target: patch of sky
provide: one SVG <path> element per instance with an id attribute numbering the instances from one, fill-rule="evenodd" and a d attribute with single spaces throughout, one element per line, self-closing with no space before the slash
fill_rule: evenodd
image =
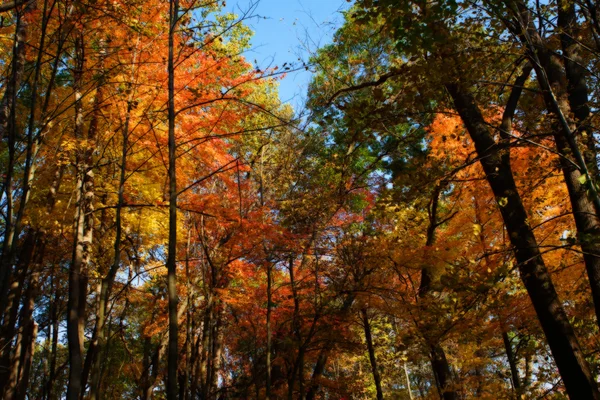
<path id="1" fill-rule="evenodd" d="M 284 63 L 291 68 L 280 82 L 279 93 L 282 102 L 290 103 L 297 111 L 305 105 L 307 88 L 312 76 L 311 66 L 306 65 L 309 59 L 316 50 L 332 41 L 333 35 L 343 22 L 342 12 L 350 8 L 351 4 L 345 0 L 261 0 L 257 2 L 249 0 L 234 0 L 227 2 L 226 10 L 238 14 L 257 3 L 252 15 L 245 23 L 255 32 L 251 42 L 253 46 L 243 54 L 258 69 L 263 70 L 277 66 L 281 70 L 285 70 Z"/>

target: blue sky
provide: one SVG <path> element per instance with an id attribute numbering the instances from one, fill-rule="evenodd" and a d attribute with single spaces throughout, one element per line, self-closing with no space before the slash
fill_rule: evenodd
<path id="1" fill-rule="evenodd" d="M 319 47 L 331 42 L 333 34 L 343 21 L 341 11 L 349 8 L 350 4 L 347 0 L 260 0 L 255 13 L 261 17 L 247 21 L 247 25 L 251 27 L 255 34 L 252 40 L 253 48 L 245 56 L 253 63 L 255 59 L 260 68 L 288 63 L 299 63 L 298 58 L 304 61 L 310 57 L 310 53 L 314 51 Z M 311 73 L 304 70 L 298 72 L 289 73 L 280 83 L 280 97 L 282 101 L 291 103 L 296 109 L 303 104 Z M 249 0 L 230 0 L 227 5 L 229 10 L 248 9 Z"/>

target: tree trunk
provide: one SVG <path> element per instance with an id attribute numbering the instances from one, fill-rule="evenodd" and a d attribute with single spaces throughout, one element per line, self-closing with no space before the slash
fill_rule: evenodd
<path id="1" fill-rule="evenodd" d="M 376 359 L 374 346 L 372 338 L 370 323 L 368 318 L 367 309 L 363 308 L 361 311 L 365 336 L 371 367 L 372 373 L 376 388 L 377 398 L 379 400 L 383 400 L 383 393 L 381 385 L 381 380 L 378 368 Z"/>
<path id="2" fill-rule="evenodd" d="M 570 132 L 566 131 L 557 123 L 554 136 L 557 152 L 562 155 L 560 159 L 561 167 L 570 198 L 580 246 L 583 252 L 583 256 L 590 285 L 598 324 L 600 327 L 600 220 L 598 216 L 599 211 L 595 208 L 588 194 L 588 187 L 596 182 L 584 182 L 585 175 L 568 160 L 571 155 L 570 147 L 566 138 L 576 133 L 578 128 L 573 124 Z M 567 73 L 569 91 L 568 100 L 574 108 L 570 107 L 564 94 L 559 93 L 558 104 L 564 116 L 569 116 L 572 111 L 582 124 L 590 113 L 587 104 L 587 89 L 581 68 L 572 61 L 565 61 L 565 66 L 568 66 Z M 596 153 L 590 147 L 595 148 L 593 135 L 589 134 L 589 142 L 584 154 L 591 173 L 590 178 L 595 181 L 597 174 Z M 547 52 L 544 57 L 539 57 L 546 72 L 552 68 L 552 56 Z M 551 87 L 558 87 L 562 80 L 557 73 L 547 73 Z M 554 103 L 547 92 L 545 97 L 548 110 L 552 111 Z M 570 51 L 573 56 L 577 57 L 574 52 Z M 536 74 L 540 74 L 539 69 Z"/>
<path id="3" fill-rule="evenodd" d="M 201 349 L 200 371 L 199 376 L 200 380 L 201 396 L 202 400 L 207 400 L 209 391 L 209 377 L 210 373 L 209 360 L 211 356 L 211 336 L 213 331 L 211 328 L 213 322 L 212 313 L 213 308 L 212 303 L 213 296 L 209 293 L 207 300 L 203 324 L 202 343 Z"/>
<path id="4" fill-rule="evenodd" d="M 78 400 L 85 389 L 82 384 L 84 336 L 88 273 L 87 268 L 90 261 L 93 232 L 94 171 L 92 164 L 92 157 L 93 151 L 91 143 L 93 139 L 88 131 L 88 137 L 83 137 L 84 121 L 81 86 L 84 63 L 84 35 L 81 31 L 76 38 L 76 51 L 77 63 L 74 75 L 75 109 L 75 137 L 84 145 L 78 149 L 76 157 L 77 181 L 77 201 L 75 223 L 75 231 L 71 267 L 69 271 L 69 289 L 67 325 L 67 334 L 69 353 L 69 380 L 67 390 L 67 400 Z M 94 129 L 90 125 L 90 131 Z"/>
<path id="5" fill-rule="evenodd" d="M 179 0 L 169 0 L 170 9 L 168 47 L 169 45 L 168 64 L 168 135 L 169 185 L 169 230 L 167 264 L 168 274 L 167 278 L 168 298 L 169 330 L 168 355 L 167 388 L 167 400 L 176 400 L 178 396 L 178 321 L 177 317 L 178 297 L 176 284 L 177 266 L 176 260 L 177 242 L 177 195 L 176 172 L 175 114 L 174 63 L 174 37 L 179 17 Z"/>
<path id="6" fill-rule="evenodd" d="M 433 331 L 436 326 L 436 322 L 427 321 L 418 327 L 428 345 L 431 364 L 439 396 L 445 400 L 455 400 L 458 398 L 452 382 L 452 372 L 439 338 Z M 427 265 L 422 270 L 419 291 L 420 306 L 423 306 L 422 302 L 430 301 L 434 299 L 435 292 L 439 292 L 440 287 L 440 277 L 443 272 L 443 268 Z M 436 239 L 435 231 L 439 225 L 438 208 L 440 195 L 445 184 L 441 183 L 434 188 L 428 211 L 429 217 L 429 223 L 426 238 L 425 246 L 433 246 Z"/>
<path id="7" fill-rule="evenodd" d="M 573 112 L 577 111 L 578 118 L 585 118 L 589 113 L 587 102 L 587 90 L 583 68 L 577 63 L 578 55 L 576 51 L 577 47 L 568 34 L 561 34 L 561 40 L 566 50 L 576 59 L 565 61 L 565 70 L 553 51 L 547 48 L 541 36 L 531 21 L 531 16 L 526 5 L 519 1 L 514 9 L 515 19 L 522 29 L 517 32 L 513 28 L 513 33 L 520 39 L 535 69 L 538 82 L 542 91 L 547 110 L 557 118 L 554 131 L 555 144 L 560 157 L 561 167 L 568 191 L 592 293 L 597 319 L 600 327 L 600 243 L 598 239 L 600 232 L 600 221 L 598 217 L 600 210 L 600 200 L 595 183 L 595 177 L 588 170 L 588 164 L 597 169 L 595 150 L 592 155 L 587 147 L 588 161 L 582 156 L 577 142 L 575 125 L 569 116 L 571 111 L 569 100 L 573 105 Z M 563 7 L 559 14 L 563 29 L 572 29 L 574 11 Z M 575 165 L 569 161 L 572 155 L 575 160 Z"/>
<path id="8" fill-rule="evenodd" d="M 27 391 L 35 347 L 38 329 L 38 324 L 31 320 L 31 323 L 27 326 L 26 337 L 27 342 L 24 341 L 23 345 L 25 346 L 21 356 L 21 372 L 20 379 L 15 398 L 15 400 L 25 400 L 27 395 Z"/>
<path id="9" fill-rule="evenodd" d="M 544 332 L 567 391 L 572 398 L 600 399 L 600 395 L 588 364 L 584 357 L 575 334 L 556 292 L 550 276 L 542 259 L 536 239 L 528 222 L 527 215 L 513 178 L 509 153 L 501 149 L 494 139 L 471 93 L 457 83 L 449 83 L 446 87 L 452 98 L 457 111 L 461 117 L 474 143 L 484 171 L 499 206 L 515 255 L 524 285 L 527 290 Z"/>
<path id="10" fill-rule="evenodd" d="M 518 361 L 515 354 L 513 352 L 512 345 L 507 332 L 503 328 L 502 335 L 503 341 L 511 373 L 511 381 L 514 389 L 518 397 L 521 389 L 521 385 L 518 367 L 517 366 Z"/>
<path id="11" fill-rule="evenodd" d="M 0 141 L 7 136 L 8 152 L 8 161 L 7 168 L 4 174 L 4 187 L 6 199 L 6 205 L 3 211 L 5 215 L 6 227 L 3 237 L 2 252 L 0 259 L 0 318 L 4 317 L 13 268 L 15 228 L 13 219 L 14 207 L 12 195 L 13 189 L 13 176 L 15 164 L 17 134 L 16 129 L 16 111 L 17 93 L 21 84 L 24 71 L 26 51 L 25 47 L 28 39 L 28 30 L 27 15 L 35 9 L 36 1 L 27 4 L 24 10 L 18 10 L 16 14 L 17 20 L 13 47 L 11 75 L 7 81 L 4 90 L 4 95 L 0 104 Z M 0 370 L 5 370 L 8 366 L 0 365 Z M 9 344 L 0 342 L 0 346 L 4 347 Z M 0 378 L 0 382 L 6 382 L 5 379 Z"/>
<path id="12" fill-rule="evenodd" d="M 271 328 L 272 296 L 272 290 L 271 285 L 272 281 L 271 272 L 271 263 L 268 263 L 267 268 L 267 302 L 266 325 L 267 334 L 266 353 L 266 400 L 269 400 L 271 395 L 271 367 L 272 336 Z"/>
<path id="13" fill-rule="evenodd" d="M 563 54 L 563 59 L 566 75 L 568 100 L 577 124 L 574 132 L 583 139 L 585 146 L 584 157 L 594 180 L 598 182 L 599 175 L 596 145 L 592 129 L 589 124 L 590 110 L 588 99 L 588 88 L 586 80 L 587 74 L 581 54 L 581 47 L 576 38 L 580 37 L 583 33 L 583 28 L 578 24 L 575 8 L 575 3 L 571 1 L 559 0 L 557 4 L 557 12 L 558 16 L 557 23 L 560 30 L 560 35 Z"/>
<path id="14" fill-rule="evenodd" d="M 325 342 L 323 347 L 319 353 L 313 372 L 311 379 L 311 382 L 306 395 L 306 400 L 314 400 L 319 389 L 318 381 L 324 372 L 328 359 L 330 353 L 333 347 L 334 341 L 330 339 Z M 349 311 L 354 302 L 355 296 L 350 294 L 345 300 L 340 310 L 340 315 L 345 316 Z"/>
<path id="15" fill-rule="evenodd" d="M 224 321 L 224 305 L 218 302 L 215 305 L 217 309 L 216 314 L 216 322 L 214 326 L 212 349 L 212 358 L 210 363 L 211 367 L 210 372 L 210 384 L 209 399 L 217 399 L 218 387 L 218 379 L 221 368 L 221 362 L 223 347 L 224 331 L 223 327 Z"/>

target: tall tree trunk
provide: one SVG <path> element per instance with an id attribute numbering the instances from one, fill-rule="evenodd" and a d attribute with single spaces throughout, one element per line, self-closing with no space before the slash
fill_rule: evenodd
<path id="1" fill-rule="evenodd" d="M 185 265 L 187 293 L 186 331 L 185 352 L 185 368 L 183 376 L 183 383 L 180 387 L 181 393 L 180 400 L 186 400 L 193 399 L 195 398 L 190 396 L 190 381 L 192 373 L 194 358 L 193 354 L 196 348 L 193 344 L 193 331 L 194 327 L 193 320 L 193 292 L 192 283 L 190 275 L 190 255 L 191 229 L 188 229 L 186 246 Z"/>
<path id="2" fill-rule="evenodd" d="M 405 361 L 403 365 L 404 368 L 406 383 L 407 390 L 409 397 L 410 400 L 413 400 L 413 396 L 410 382 L 410 378 L 408 370 L 407 364 Z"/>
<path id="3" fill-rule="evenodd" d="M 36 323 L 33 319 L 35 297 L 37 296 L 39 281 L 39 273 L 32 273 L 24 298 L 21 314 L 21 329 L 23 333 L 21 347 L 21 351 L 19 355 L 19 370 L 15 394 L 15 399 L 25 399 L 28 384 L 31 365 L 37 332 L 38 327 Z"/>
<path id="4" fill-rule="evenodd" d="M 559 299 L 549 274 L 540 253 L 536 239 L 528 222 L 527 215 L 514 180 L 510 163 L 510 155 L 496 143 L 471 93 L 459 83 L 448 83 L 446 87 L 467 130 L 474 143 L 483 169 L 497 201 L 512 245 L 524 285 L 527 290 L 544 332 L 567 391 L 572 398 L 600 399 L 600 394 L 571 325 Z"/>
<path id="5" fill-rule="evenodd" d="M 54 292 L 54 297 L 50 302 L 49 312 L 50 316 L 50 324 L 52 328 L 50 360 L 50 371 L 44 389 L 46 395 L 46 399 L 50 400 L 54 398 L 53 393 L 54 380 L 56 377 L 56 366 L 58 346 L 58 340 L 59 318 L 58 305 L 60 297 L 58 291 Z M 53 212 L 56 201 L 56 197 L 61 184 L 65 167 L 62 165 L 56 168 L 53 181 L 46 199 L 46 215 L 49 216 Z M 43 261 L 47 244 L 47 238 L 44 230 L 38 231 L 40 246 L 37 256 L 39 264 Z M 55 280 L 58 270 L 57 266 L 53 265 L 50 277 L 51 287 L 54 287 Z"/>
<path id="6" fill-rule="evenodd" d="M 200 371 L 199 376 L 200 380 L 201 396 L 202 400 L 207 400 L 209 391 L 209 377 L 210 373 L 209 360 L 211 356 L 211 336 L 213 331 L 211 327 L 213 323 L 212 313 L 213 308 L 212 303 L 213 296 L 209 293 L 206 304 L 203 326 L 200 367 Z"/>
<path id="7" fill-rule="evenodd" d="M 292 321 L 294 335 L 298 352 L 291 375 L 288 380 L 288 399 L 292 400 L 293 398 L 296 375 L 298 376 L 299 387 L 298 388 L 300 400 L 304 400 L 304 361 L 305 347 L 301 327 L 300 303 L 294 272 L 294 256 L 290 254 L 289 263 L 289 273 L 290 283 L 294 304 L 293 318 Z"/>
<path id="8" fill-rule="evenodd" d="M 21 371 L 20 380 L 15 397 L 15 400 L 24 400 L 27 396 L 27 391 L 34 353 L 38 329 L 38 325 L 33 320 L 27 327 L 26 336 L 28 341 L 23 343 L 25 347 L 21 357 Z"/>
<path id="9" fill-rule="evenodd" d="M 76 186 L 77 200 L 75 224 L 75 231 L 71 267 L 69 271 L 69 289 L 67 325 L 67 334 L 69 353 L 69 380 L 67 388 L 67 400 L 78 400 L 84 389 L 82 382 L 84 335 L 88 276 L 88 265 L 90 261 L 93 232 L 94 171 L 92 163 L 92 144 L 96 128 L 90 125 L 87 138 L 83 136 L 84 126 L 84 119 L 82 99 L 82 83 L 84 63 L 84 35 L 81 31 L 76 38 L 76 64 L 74 76 L 75 108 L 75 137 L 81 142 L 76 157 L 77 182 Z"/>
<path id="10" fill-rule="evenodd" d="M 589 111 L 587 104 L 587 89 L 582 69 L 576 62 L 578 56 L 567 34 L 560 35 L 564 46 L 576 59 L 566 61 L 564 70 L 558 58 L 547 48 L 538 32 L 532 24 L 524 22 L 523 18 L 529 18 L 529 13 L 521 3 L 521 14 L 518 16 L 527 30 L 528 35 L 521 34 L 521 39 L 528 52 L 535 69 L 538 82 L 543 91 L 546 108 L 557 117 L 554 132 L 555 144 L 560 157 L 561 168 L 568 191 L 591 290 L 596 312 L 597 322 L 600 327 L 600 243 L 598 239 L 600 231 L 599 207 L 593 202 L 597 195 L 589 191 L 595 187 L 595 176 L 588 173 L 586 165 L 595 165 L 595 154 L 590 155 L 587 160 L 578 161 L 577 127 L 569 116 L 572 111 L 580 118 L 587 118 Z M 559 16 L 565 30 L 572 22 L 568 11 L 561 10 Z M 575 155 L 576 166 L 569 160 Z M 574 106 L 572 110 L 569 104 L 570 100 Z"/>
<path id="11" fill-rule="evenodd" d="M 12 283 L 7 304 L 11 308 L 6 310 L 2 327 L 2 340 L 3 348 L 8 349 L 0 354 L 0 364 L 3 368 L 0 371 L 0 396 L 8 390 L 7 385 L 15 387 L 16 383 L 12 382 L 11 375 L 13 364 L 19 360 L 18 352 L 21 350 L 11 346 L 16 332 L 22 330 L 22 326 L 17 330 L 18 313 L 24 285 L 29 272 L 26 266 L 30 263 L 26 256 L 20 257 L 22 262 L 17 264 L 17 275 Z M 26 236 L 23 248 L 23 252 L 29 255 L 33 249 L 35 244 L 35 237 L 30 231 Z"/>
<path id="12" fill-rule="evenodd" d="M 267 302 L 266 325 L 267 334 L 266 353 L 266 400 L 269 400 L 271 393 L 271 362 L 272 340 L 271 322 L 272 304 L 272 286 L 271 288 L 272 280 L 271 274 L 272 266 L 270 261 L 267 266 Z"/>
<path id="13" fill-rule="evenodd" d="M 176 400 L 178 396 L 178 321 L 177 317 L 178 297 L 176 283 L 177 265 L 176 261 L 177 241 L 177 195 L 176 172 L 175 112 L 174 65 L 174 38 L 179 16 L 179 0 L 169 0 L 170 11 L 168 44 L 169 48 L 168 61 L 168 129 L 169 191 L 169 228 L 167 266 L 168 274 L 167 278 L 168 300 L 169 328 L 168 357 L 167 386 L 167 400 Z"/>
<path id="14" fill-rule="evenodd" d="M 445 352 L 440 342 L 440 337 L 433 332 L 436 326 L 436 322 L 427 321 L 423 324 L 420 324 L 419 329 L 425 340 L 429 349 L 429 354 L 435 381 L 440 397 L 446 400 L 457 400 L 457 394 L 453 387 L 451 367 L 446 357 Z M 433 301 L 435 293 L 439 291 L 440 281 L 440 277 L 443 272 L 443 267 L 428 265 L 422 269 L 421 276 L 421 282 L 419 288 L 419 298 L 421 302 Z M 425 246 L 434 246 L 436 238 L 435 232 L 437 228 L 441 223 L 438 214 L 439 198 L 445 184 L 442 182 L 435 187 L 430 202 L 428 211 L 429 221 L 427 232 Z"/>
<path id="15" fill-rule="evenodd" d="M 581 137 L 585 145 L 584 157 L 594 180 L 598 182 L 599 175 L 596 144 L 592 129 L 589 123 L 590 111 L 588 100 L 588 86 L 586 80 L 587 73 L 581 53 L 581 46 L 577 38 L 581 36 L 584 30 L 577 20 L 574 1 L 559 0 L 557 4 L 557 24 L 560 29 L 561 46 L 563 53 L 563 59 L 567 82 L 567 93 L 570 106 L 576 121 L 575 133 Z"/>
<path id="16" fill-rule="evenodd" d="M 325 342 L 323 347 L 320 351 L 313 372 L 311 379 L 311 382 L 306 395 L 306 400 L 314 400 L 319 389 L 318 381 L 324 372 L 330 353 L 333 348 L 334 342 L 333 338 L 331 338 Z M 354 302 L 355 296 L 352 294 L 347 296 L 340 310 L 340 315 L 344 316 L 349 312 L 351 307 Z"/>
<path id="17" fill-rule="evenodd" d="M 58 344 L 59 336 L 58 338 L 59 329 L 58 302 L 59 296 L 57 291 L 54 296 L 54 299 L 51 304 L 50 314 L 52 329 L 49 375 L 45 386 L 46 400 L 51 400 L 55 399 L 54 392 L 54 383 L 57 373 L 56 366 L 57 362 Z M 51 276 L 51 283 L 53 283 L 56 269 L 54 267 Z"/>
<path id="18" fill-rule="evenodd" d="M 17 335 L 15 347 L 14 352 L 10 366 L 8 377 L 3 398 L 12 399 L 15 397 L 17 385 L 18 378 L 19 364 L 20 358 L 19 356 L 21 352 L 23 344 L 23 332 L 19 331 Z"/>
<path id="19" fill-rule="evenodd" d="M 224 305 L 219 301 L 215 303 L 216 313 L 216 322 L 213 329 L 212 358 L 209 365 L 211 365 L 209 383 L 210 381 L 209 392 L 209 399 L 217 399 L 219 376 L 221 369 L 221 363 L 223 347 L 224 331 L 223 324 L 224 326 Z"/>
<path id="20" fill-rule="evenodd" d="M 14 213 L 13 194 L 13 176 L 15 164 L 17 135 L 16 114 L 17 93 L 23 77 L 26 52 L 25 48 L 28 38 L 29 28 L 26 16 L 34 10 L 36 2 L 29 2 L 23 10 L 16 11 L 16 27 L 13 45 L 11 74 L 5 85 L 3 98 L 0 104 L 0 140 L 7 137 L 8 153 L 8 159 L 7 168 L 5 172 L 3 187 L 6 195 L 6 205 L 4 211 L 6 227 L 3 237 L 2 252 L 0 259 L 0 314 L 1 319 L 6 308 L 13 269 L 15 228 L 13 218 Z M 5 370 L 8 366 L 0 365 L 0 370 Z M 4 347 L 8 344 L 0 342 L 0 346 Z M 0 382 L 6 382 L 1 377 Z"/>
<path id="21" fill-rule="evenodd" d="M 564 55 L 564 72 L 557 58 L 546 49 L 537 51 L 541 64 L 536 71 L 541 88 L 545 87 L 543 80 L 547 77 L 550 90 L 557 88 L 556 97 L 546 89 L 544 96 L 548 110 L 556 115 L 562 113 L 571 125 L 569 129 L 558 123 L 554 132 L 557 151 L 564 156 L 560 158 L 563 174 L 568 190 L 580 244 L 592 293 L 598 325 L 600 326 L 600 222 L 599 216 L 600 210 L 595 207 L 588 194 L 590 186 L 596 184 L 598 176 L 597 156 L 594 136 L 586 124 L 590 111 L 588 103 L 587 86 L 585 80 L 585 69 L 580 63 L 582 61 L 578 51 L 579 46 L 574 39 L 576 20 L 574 6 L 571 2 L 564 4 L 559 0 L 558 9 L 558 18 Z M 573 155 L 567 138 L 584 140 L 584 157 L 590 173 L 588 182 L 583 181 L 586 172 L 576 167 L 567 159 Z M 575 122 L 570 119 L 571 111 L 575 117 Z"/>
<path id="22" fill-rule="evenodd" d="M 92 376 L 89 399 L 94 400 L 100 398 L 100 366 L 102 359 L 103 351 L 106 345 L 107 338 L 105 325 L 109 299 L 112 292 L 112 287 L 120 266 L 121 254 L 122 224 L 122 211 L 124 204 L 124 190 L 126 178 L 126 167 L 127 159 L 130 116 L 132 105 L 132 98 L 130 97 L 127 103 L 127 111 L 123 128 L 121 149 L 120 172 L 118 195 L 115 220 L 115 238 L 113 246 L 113 261 L 106 276 L 102 279 L 100 293 L 96 328 L 98 340 L 95 357 L 92 355 L 92 365 L 91 370 Z"/>
<path id="23" fill-rule="evenodd" d="M 378 368 L 372 336 L 370 323 L 368 318 L 367 309 L 363 308 L 361 311 L 363 325 L 367 347 L 368 350 L 372 373 L 376 388 L 377 398 L 379 400 L 383 400 L 383 393 L 381 385 L 381 379 Z"/>

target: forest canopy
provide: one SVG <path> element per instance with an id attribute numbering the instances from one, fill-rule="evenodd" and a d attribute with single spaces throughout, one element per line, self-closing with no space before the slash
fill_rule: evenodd
<path id="1" fill-rule="evenodd" d="M 0 2 L 0 399 L 145 399 L 191 400 L 244 399 L 600 399 L 600 171 L 598 153 L 600 134 L 600 9 L 592 0 L 349 0 L 331 41 L 300 59 L 265 67 L 249 60 L 257 1 L 239 2 L 233 14 L 223 0 L 16 0 Z M 301 107 L 280 100 L 279 84 L 298 70 L 312 73 Z"/>

